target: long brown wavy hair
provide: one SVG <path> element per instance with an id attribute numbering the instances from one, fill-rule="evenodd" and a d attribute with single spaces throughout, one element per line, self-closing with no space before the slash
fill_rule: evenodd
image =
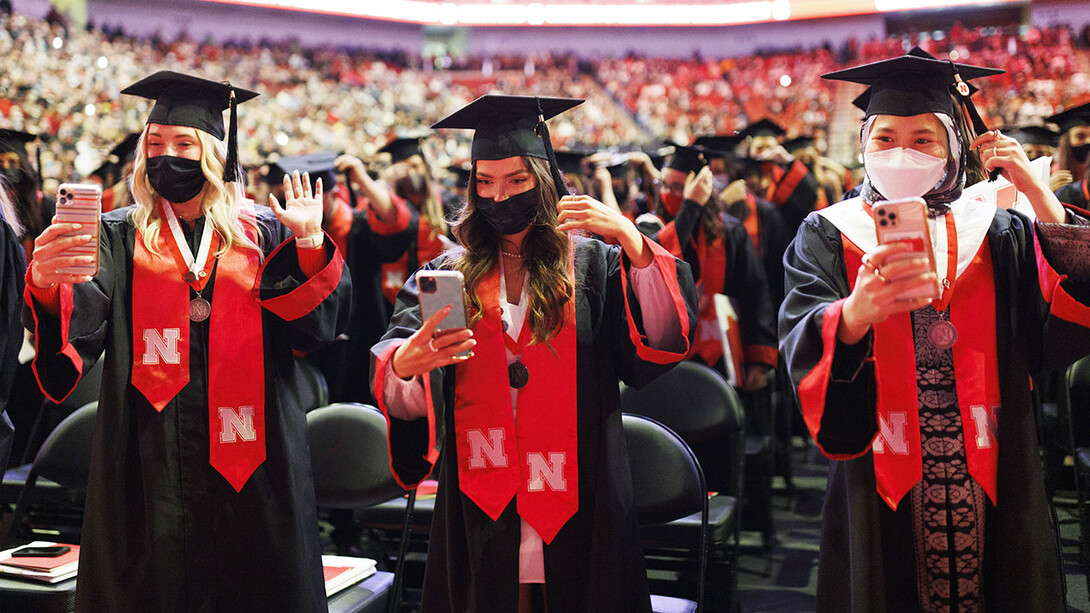
<path id="1" fill-rule="evenodd" d="M 545 344 L 557 334 L 566 322 L 566 306 L 574 294 L 574 283 L 569 274 L 570 240 L 566 233 L 557 230 L 558 220 L 557 204 L 559 199 L 558 191 L 552 179 L 547 161 L 523 156 L 523 162 L 536 179 L 540 197 L 538 211 L 522 244 L 522 261 L 529 274 L 526 282 L 528 286 L 527 323 L 531 332 L 530 344 Z M 461 246 L 455 251 L 452 266 L 463 274 L 470 303 L 470 326 L 474 325 L 483 315 L 481 301 L 477 291 L 482 280 L 496 266 L 501 240 L 481 214 L 477 214 L 476 164 L 473 164 L 466 201 L 451 227 Z"/>

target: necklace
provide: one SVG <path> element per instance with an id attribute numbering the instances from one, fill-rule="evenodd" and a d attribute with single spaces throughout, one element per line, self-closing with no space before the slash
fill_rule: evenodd
<path id="1" fill-rule="evenodd" d="M 926 335 L 927 341 L 935 348 L 941 350 L 950 349 L 956 343 L 958 336 L 957 328 L 950 320 L 949 310 L 956 278 L 956 271 L 958 259 L 957 252 L 957 237 L 953 214 L 948 212 L 946 220 L 948 254 L 946 276 L 942 283 L 943 287 L 943 292 L 940 299 L 933 304 L 939 318 L 929 326 Z"/>
<path id="2" fill-rule="evenodd" d="M 207 223 L 203 226 L 198 253 L 194 256 L 183 234 L 176 215 L 171 206 L 167 205 L 162 207 L 165 216 L 178 248 L 188 268 L 183 277 L 184 281 L 192 287 L 197 296 L 190 301 L 189 308 L 189 318 L 195 322 L 203 322 L 209 318 L 211 309 L 211 303 L 202 297 L 202 291 L 193 285 L 206 275 L 205 266 L 208 260 L 212 235 L 211 226 Z"/>
<path id="3" fill-rule="evenodd" d="M 519 253 L 514 253 L 506 251 L 501 249 L 500 252 L 503 255 L 514 258 L 521 259 L 523 254 Z"/>

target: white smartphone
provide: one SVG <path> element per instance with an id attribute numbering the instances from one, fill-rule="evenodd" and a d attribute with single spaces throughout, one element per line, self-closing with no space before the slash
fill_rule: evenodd
<path id="1" fill-rule="evenodd" d="M 65 183 L 60 185 L 57 193 L 55 218 L 58 223 L 79 223 L 82 227 L 71 234 L 79 235 L 92 234 L 93 241 L 66 250 L 66 255 L 79 256 L 90 256 L 94 258 L 91 263 L 76 265 L 60 269 L 59 272 L 93 276 L 99 273 L 100 220 L 102 203 L 102 191 L 100 185 Z"/>
<path id="2" fill-rule="evenodd" d="M 453 306 L 450 312 L 437 326 L 436 331 L 453 330 L 467 327 L 467 321 L 465 303 L 464 278 L 461 272 L 452 270 L 421 270 L 416 273 L 416 279 L 419 292 L 419 303 L 421 307 L 421 315 L 424 320 L 443 308 L 449 305 Z M 458 355 L 469 355 L 467 351 Z"/>

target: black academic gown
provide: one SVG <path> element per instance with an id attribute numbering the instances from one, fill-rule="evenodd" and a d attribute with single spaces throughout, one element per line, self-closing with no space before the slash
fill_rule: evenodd
<path id="1" fill-rule="evenodd" d="M 316 511 L 303 408 L 290 404 L 294 349 L 306 351 L 333 340 L 347 325 L 351 287 L 347 271 L 329 239 L 324 244 L 330 263 L 309 281 L 299 268 L 293 244 L 266 258 L 259 276 L 261 301 L 284 295 L 321 302 L 289 322 L 265 307 L 262 311 L 265 392 L 266 458 L 238 493 L 209 463 L 208 385 L 208 322 L 191 323 L 190 382 L 158 413 L 130 382 L 133 357 L 131 314 L 134 229 L 130 207 L 106 214 L 101 223 L 101 271 L 91 282 L 74 285 L 68 339 L 61 339 L 61 320 L 45 313 L 37 303 L 24 312 L 27 326 L 37 325 L 38 346 L 35 367 L 45 392 L 57 399 L 64 397 L 105 349 L 105 361 L 86 502 L 76 608 L 81 611 L 326 611 L 326 603 Z M 256 207 L 265 256 L 292 236 L 267 207 Z M 58 352 L 66 341 L 79 352 L 79 364 Z M 203 294 L 215 306 L 215 270 Z M 187 237 L 195 253 L 203 221 Z"/>
<path id="2" fill-rule="evenodd" d="M 1060 201 L 1065 204 L 1080 208 L 1084 211 L 1090 210 L 1090 183 L 1085 179 L 1063 186 L 1056 190 L 1055 194 Z"/>
<path id="3" fill-rule="evenodd" d="M 621 276 L 629 264 L 620 249 L 592 239 L 576 239 L 577 406 L 579 508 L 544 549 L 546 599 L 550 613 L 625 612 L 650 611 L 648 585 L 634 508 L 628 460 L 621 423 L 618 380 L 638 388 L 670 368 L 683 354 L 674 353 L 669 364 L 653 363 L 637 356 L 625 311 L 626 300 L 636 320 L 640 309 L 630 285 L 624 294 Z M 453 411 L 443 410 L 454 399 L 454 368 L 432 371 L 437 446 L 442 448 L 438 461 L 439 488 L 431 532 L 421 612 L 443 611 L 481 613 L 517 610 L 520 526 L 514 499 L 495 522 L 459 490 L 458 465 L 455 449 Z M 428 420 L 390 420 L 391 466 L 402 483 L 412 485 L 426 477 L 433 468 L 423 457 L 428 453 Z M 372 351 L 377 358 L 389 352 L 398 339 L 409 337 L 421 324 L 414 276 L 401 292 L 388 333 Z M 689 269 L 685 262 L 676 261 L 676 282 L 686 306 L 678 314 L 684 332 L 694 329 L 696 301 Z M 374 367 L 385 363 L 378 358 L 373 361 L 372 380 L 384 373 Z M 429 264 L 430 269 L 443 265 L 442 257 Z"/>
<path id="4" fill-rule="evenodd" d="M 18 369 L 18 355 L 23 339 L 23 330 L 20 321 L 20 314 L 22 310 L 24 278 L 26 266 L 22 247 L 11 228 L 0 212 L 0 322 L 4 322 L 0 335 L 0 467 L 6 467 L 12 446 L 14 430 L 7 413 L 8 402 Z"/>
<path id="5" fill-rule="evenodd" d="M 836 343 L 831 362 L 823 362 L 822 322 L 827 306 L 850 295 L 841 231 L 817 214 L 808 216 L 784 258 L 789 291 L 780 314 L 781 348 L 795 386 L 810 372 L 829 368 L 831 375 L 816 441 L 827 454 L 860 455 L 851 460 L 831 460 L 818 573 L 817 610 L 825 612 L 906 612 L 919 610 L 909 505 L 904 502 L 893 512 L 877 494 L 872 443 L 878 431 L 873 361 L 868 363 L 871 335 L 853 347 Z M 995 271 L 997 341 L 1001 402 L 998 424 L 997 506 L 986 503 L 983 567 L 985 605 L 988 611 L 1057 612 L 1064 611 L 1063 571 L 1041 468 L 1030 390 L 1030 374 L 1062 366 L 1090 352 L 1090 314 L 1068 293 L 1086 296 L 1086 289 L 1063 282 L 1051 310 L 1040 290 L 1032 221 L 1019 214 L 998 209 L 986 233 Z M 1056 303 L 1063 303 L 1066 316 L 1080 312 L 1085 322 L 1076 324 L 1058 315 Z"/>
<path id="6" fill-rule="evenodd" d="M 744 346 L 744 364 L 761 363 L 775 369 L 778 357 L 776 326 L 776 309 L 770 298 L 771 293 L 764 269 L 756 254 L 742 222 L 726 213 L 719 215 L 724 228 L 723 244 L 724 274 L 722 287 L 713 288 L 714 293 L 721 293 L 734 299 L 739 309 L 738 315 L 742 341 Z M 701 217 L 703 208 L 693 200 L 684 200 L 675 219 L 669 220 L 662 229 L 653 224 L 639 224 L 638 228 L 650 238 L 661 244 L 676 256 L 680 254 L 692 269 L 694 278 L 702 282 L 705 276 L 699 260 L 695 242 L 703 232 Z M 711 365 L 723 372 L 721 358 Z"/>

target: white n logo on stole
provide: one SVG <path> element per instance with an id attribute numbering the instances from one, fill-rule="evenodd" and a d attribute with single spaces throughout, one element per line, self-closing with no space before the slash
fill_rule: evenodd
<path id="1" fill-rule="evenodd" d="M 544 455 L 539 452 L 529 452 L 527 456 L 529 475 L 527 486 L 528 491 L 535 492 L 545 491 L 545 483 L 548 483 L 549 489 L 553 491 L 566 491 L 567 487 L 563 472 L 566 461 L 566 454 L 562 452 L 549 452 L 549 462 L 546 462 Z"/>
<path id="2" fill-rule="evenodd" d="M 470 454 L 468 460 L 468 467 L 472 469 L 486 468 L 485 455 L 492 467 L 505 467 L 509 465 L 503 444 L 505 436 L 503 428 L 489 428 L 486 436 L 482 429 L 468 429 L 467 434 L 467 441 L 470 447 Z"/>
<path id="3" fill-rule="evenodd" d="M 180 338 L 180 328 L 165 328 L 161 336 L 156 328 L 143 329 L 142 336 L 145 343 L 145 349 L 141 362 L 146 365 L 154 365 L 159 364 L 161 359 L 165 364 L 179 364 L 181 356 L 178 350 L 178 342 Z"/>
<path id="4" fill-rule="evenodd" d="M 909 453 L 906 432 L 907 412 L 890 412 L 888 424 L 879 414 L 879 435 L 875 438 L 872 447 L 874 453 L 885 453 L 885 448 L 887 444 L 891 452 L 897 455 L 905 455 Z"/>
<path id="5" fill-rule="evenodd" d="M 236 443 L 239 436 L 244 441 L 254 441 L 258 437 L 253 424 L 254 406 L 240 406 L 237 413 L 230 407 L 219 407 L 218 411 L 221 422 L 221 430 L 219 439 L 221 443 Z"/>

